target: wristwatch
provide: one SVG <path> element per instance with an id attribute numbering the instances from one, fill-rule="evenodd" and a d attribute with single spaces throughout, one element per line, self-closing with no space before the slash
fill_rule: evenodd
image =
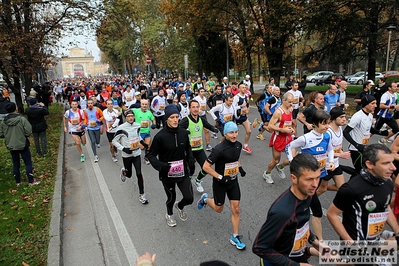
<path id="1" fill-rule="evenodd" d="M 217 179 L 220 180 L 224 179 L 223 178 L 223 176 L 222 175 L 218 175 Z"/>
<path id="2" fill-rule="evenodd" d="M 313 244 L 313 242 L 317 239 L 318 241 L 318 237 L 314 234 L 311 236 L 310 236 L 308 240 L 309 244 Z"/>

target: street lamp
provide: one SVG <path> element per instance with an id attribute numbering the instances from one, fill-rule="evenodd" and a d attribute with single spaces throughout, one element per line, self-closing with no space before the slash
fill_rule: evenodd
<path id="1" fill-rule="evenodd" d="M 388 69 L 389 58 L 390 48 L 390 42 L 391 38 L 392 30 L 396 29 L 396 27 L 392 25 L 391 25 L 386 28 L 388 31 L 388 40 L 387 51 L 386 66 L 385 70 L 387 73 Z"/>

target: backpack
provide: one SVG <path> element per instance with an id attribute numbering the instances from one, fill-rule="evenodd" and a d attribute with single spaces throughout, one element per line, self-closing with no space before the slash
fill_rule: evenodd
<path id="1" fill-rule="evenodd" d="M 264 92 L 265 98 L 261 101 L 260 102 L 259 107 L 261 110 L 261 114 L 265 114 L 267 112 L 264 109 L 265 106 L 270 98 L 267 94 L 268 93 Z"/>

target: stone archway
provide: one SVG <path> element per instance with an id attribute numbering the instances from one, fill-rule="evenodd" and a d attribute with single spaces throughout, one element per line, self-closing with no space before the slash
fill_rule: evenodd
<path id="1" fill-rule="evenodd" d="M 75 77 L 79 76 L 80 77 L 84 77 L 84 67 L 80 64 L 75 64 L 73 68 L 73 72 Z"/>

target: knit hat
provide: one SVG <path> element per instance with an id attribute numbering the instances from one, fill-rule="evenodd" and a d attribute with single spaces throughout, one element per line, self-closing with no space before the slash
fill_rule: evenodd
<path id="1" fill-rule="evenodd" d="M 5 108 L 8 114 L 9 113 L 13 113 L 16 109 L 16 104 L 14 102 L 10 102 L 6 104 Z"/>
<path id="2" fill-rule="evenodd" d="M 370 95 L 364 95 L 361 100 L 361 102 L 362 108 L 366 106 L 370 103 L 376 100 L 376 98 L 374 96 Z"/>
<path id="3" fill-rule="evenodd" d="M 34 105 L 38 102 L 36 98 L 33 98 L 29 99 L 29 105 Z"/>
<path id="4" fill-rule="evenodd" d="M 179 112 L 176 105 L 172 104 L 168 105 L 167 105 L 164 111 L 165 113 L 164 119 L 167 120 L 171 115 L 175 114 L 179 114 Z"/>
<path id="5" fill-rule="evenodd" d="M 185 92 L 183 91 L 178 91 L 177 95 L 177 99 L 180 103 L 180 99 L 183 94 L 185 94 Z"/>
<path id="6" fill-rule="evenodd" d="M 333 120 L 334 120 L 342 115 L 346 114 L 345 111 L 343 111 L 341 107 L 335 107 L 330 110 L 330 119 Z"/>
<path id="7" fill-rule="evenodd" d="M 237 125 L 234 122 L 230 121 L 228 122 L 224 125 L 224 129 L 223 134 L 225 135 L 230 132 L 235 131 L 239 130 L 238 129 Z"/>

